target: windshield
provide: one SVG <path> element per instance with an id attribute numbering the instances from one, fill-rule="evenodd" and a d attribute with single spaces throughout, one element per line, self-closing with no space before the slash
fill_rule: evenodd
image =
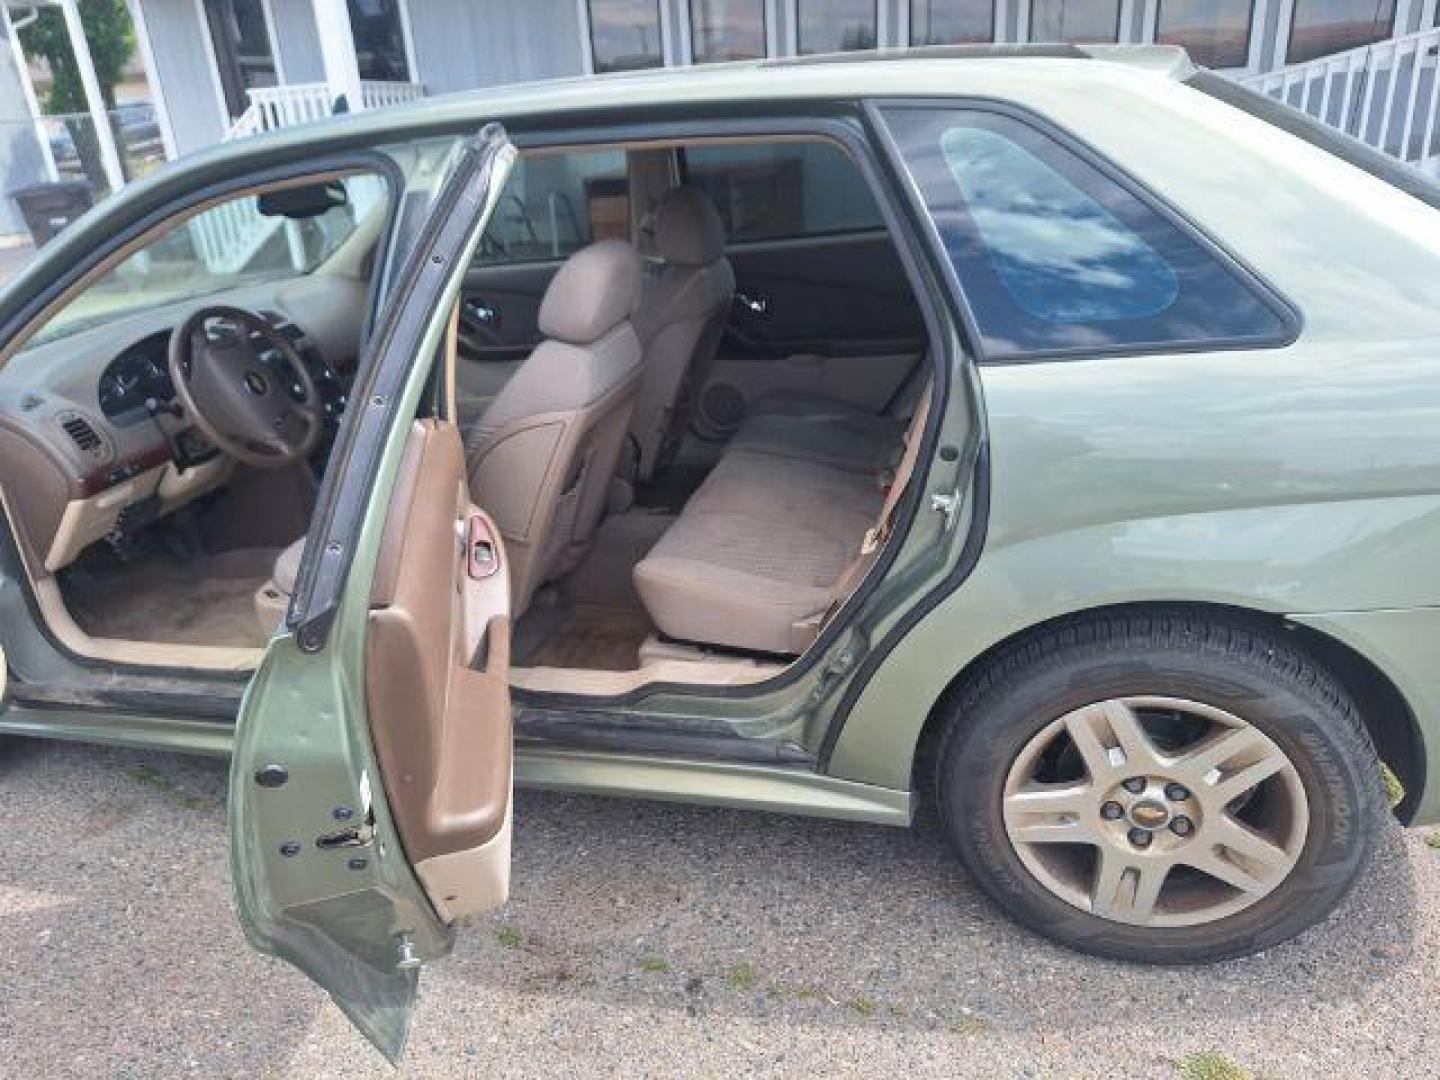
<path id="1" fill-rule="evenodd" d="M 354 232 L 361 221 L 385 198 L 385 182 L 376 174 L 357 174 L 334 181 L 346 190 L 346 200 L 313 217 L 294 219 L 260 214 L 257 196 L 247 196 L 224 202 L 184 221 L 95 280 L 31 339 L 31 345 L 57 340 L 105 321 L 178 302 L 198 299 L 249 285 L 308 274 L 325 262 Z"/>

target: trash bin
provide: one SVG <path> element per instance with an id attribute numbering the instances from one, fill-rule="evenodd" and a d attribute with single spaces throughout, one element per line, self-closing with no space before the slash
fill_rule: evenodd
<path id="1" fill-rule="evenodd" d="M 92 206 L 92 197 L 89 185 L 79 181 L 64 181 L 37 184 L 9 192 L 16 202 L 36 247 L 40 247 Z"/>

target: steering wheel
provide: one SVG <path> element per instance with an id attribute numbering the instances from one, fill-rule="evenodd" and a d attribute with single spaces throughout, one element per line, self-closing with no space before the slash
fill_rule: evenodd
<path id="1" fill-rule="evenodd" d="M 324 408 L 311 375 L 294 344 L 264 318 L 242 309 L 214 304 L 197 310 L 170 334 L 167 368 L 177 396 L 187 415 L 213 444 L 247 465 L 263 468 L 278 468 L 306 458 L 315 450 L 324 429 Z M 259 338 L 283 358 L 293 383 L 263 359 L 254 338 Z"/>

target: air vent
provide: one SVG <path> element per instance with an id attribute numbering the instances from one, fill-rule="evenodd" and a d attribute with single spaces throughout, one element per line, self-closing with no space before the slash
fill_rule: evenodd
<path id="1" fill-rule="evenodd" d="M 97 460 L 106 460 L 109 455 L 108 448 L 88 419 L 76 413 L 63 413 L 57 418 L 60 425 L 73 442 L 83 453 Z"/>

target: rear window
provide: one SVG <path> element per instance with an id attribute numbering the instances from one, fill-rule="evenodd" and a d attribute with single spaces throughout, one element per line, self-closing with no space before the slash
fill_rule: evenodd
<path id="1" fill-rule="evenodd" d="M 977 109 L 891 108 L 885 116 L 934 221 L 979 327 L 987 360 L 1082 352 L 1270 344 L 1289 338 L 1290 326 L 1282 307 L 1237 268 L 1118 179 L 1027 122 L 1007 114 Z"/>

